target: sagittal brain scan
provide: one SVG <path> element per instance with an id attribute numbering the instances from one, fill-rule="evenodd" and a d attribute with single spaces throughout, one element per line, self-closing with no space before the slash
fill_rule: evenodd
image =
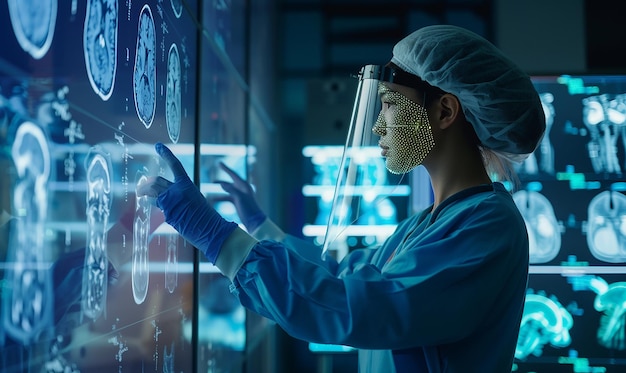
<path id="1" fill-rule="evenodd" d="M 524 359 L 530 355 L 541 356 L 544 346 L 549 345 L 558 348 L 562 348 L 568 346 L 571 342 L 570 330 L 573 325 L 573 319 L 570 313 L 559 302 L 555 297 L 549 297 L 544 294 L 536 294 L 529 292 L 526 296 L 518 341 L 515 353 L 515 357 L 519 359 Z"/>
<path id="2" fill-rule="evenodd" d="M 152 124 L 154 117 L 156 105 L 156 36 L 155 25 L 151 9 L 148 5 L 144 5 L 139 16 L 138 29 L 133 77 L 133 87 L 136 111 L 139 118 L 146 128 L 150 128 Z"/>
<path id="3" fill-rule="evenodd" d="M 7 270 L 5 291 L 9 294 L 3 294 L 2 303 L 3 327 L 9 335 L 25 344 L 30 343 L 51 322 L 52 284 L 49 271 L 46 270 L 49 258 L 49 254 L 44 237 L 48 208 L 48 186 L 51 170 L 50 152 L 47 139 L 42 128 L 32 122 L 27 121 L 20 124 L 16 132 L 11 152 L 17 174 L 13 189 L 12 204 L 17 216 L 14 222 L 15 226 L 9 238 L 9 262 L 15 264 Z"/>
<path id="4" fill-rule="evenodd" d="M 168 133 L 170 138 L 173 143 L 177 143 L 180 135 L 181 113 L 181 69 L 179 53 L 176 44 L 172 44 L 169 50 L 168 57 L 168 64 L 166 94 L 166 118 Z"/>
<path id="5" fill-rule="evenodd" d="M 57 0 L 8 0 L 8 4 L 9 12 L 14 33 L 22 49 L 31 55 L 34 59 L 40 59 L 47 53 L 51 45 L 53 38 L 55 29 L 58 5 Z"/>
<path id="6" fill-rule="evenodd" d="M 117 0 L 87 0 L 87 10 L 84 24 L 83 43 L 85 62 L 88 77 L 94 92 L 100 96 L 103 100 L 108 100 L 111 96 L 114 86 L 117 68 L 118 20 L 118 4 Z"/>
<path id="7" fill-rule="evenodd" d="M 82 311 L 84 315 L 92 319 L 97 319 L 104 312 L 106 303 L 108 276 L 107 233 L 112 197 L 112 185 L 111 164 L 109 155 L 98 147 L 93 147 L 85 160 L 85 165 L 87 181 L 86 205 L 87 229 L 87 246 L 85 256 L 85 262 L 83 274 Z"/>

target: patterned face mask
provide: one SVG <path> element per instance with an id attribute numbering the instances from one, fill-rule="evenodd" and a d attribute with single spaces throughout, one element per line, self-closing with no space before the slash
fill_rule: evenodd
<path id="1" fill-rule="evenodd" d="M 388 147 L 386 157 L 386 166 L 389 171 L 395 174 L 407 173 L 421 164 L 435 145 L 432 131 L 425 108 L 397 92 L 391 90 L 383 84 L 379 84 L 378 91 L 382 101 L 383 107 L 372 129 L 373 133 L 381 137 L 380 145 Z"/>

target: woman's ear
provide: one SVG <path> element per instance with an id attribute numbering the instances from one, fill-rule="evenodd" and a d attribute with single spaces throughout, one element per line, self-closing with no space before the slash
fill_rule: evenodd
<path id="1" fill-rule="evenodd" d="M 447 128 L 459 118 L 462 114 L 462 108 L 459 101 L 457 97 L 451 94 L 447 93 L 438 98 L 437 104 L 438 102 L 440 128 L 443 129 Z"/>

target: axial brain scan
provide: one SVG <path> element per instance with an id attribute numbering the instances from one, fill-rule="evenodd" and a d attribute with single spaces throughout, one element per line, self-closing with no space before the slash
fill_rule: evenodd
<path id="1" fill-rule="evenodd" d="M 133 86 L 136 110 L 139 118 L 146 128 L 150 128 L 154 118 L 156 102 L 156 34 L 154 21 L 150 7 L 146 4 L 141 11 L 139 20 L 137 41 L 135 55 L 135 60 L 133 78 Z"/>
<path id="2" fill-rule="evenodd" d="M 88 0 L 86 16 L 84 25 L 83 44 L 86 68 L 88 77 L 94 92 L 100 96 L 103 100 L 108 100 L 111 96 L 114 86 L 117 67 L 118 9 L 118 5 L 117 0 Z"/>
<path id="3" fill-rule="evenodd" d="M 14 33 L 22 49 L 30 54 L 33 58 L 38 59 L 42 58 L 48 51 L 53 40 L 56 23 L 57 11 L 58 4 L 56 0 L 8 0 L 8 4 L 9 12 Z"/>
<path id="4" fill-rule="evenodd" d="M 168 59 L 167 83 L 166 92 L 166 119 L 169 136 L 173 143 L 178 142 L 180 132 L 181 114 L 181 70 L 179 53 L 176 44 L 172 44 L 169 50 Z"/>

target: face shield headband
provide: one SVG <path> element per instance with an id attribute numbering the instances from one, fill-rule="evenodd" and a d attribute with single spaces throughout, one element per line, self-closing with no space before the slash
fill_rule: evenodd
<path id="1" fill-rule="evenodd" d="M 409 185 L 401 185 L 402 178 L 393 181 L 387 170 L 395 174 L 403 174 L 418 166 L 432 148 L 434 143 L 426 111 L 422 106 L 400 94 L 389 89 L 383 83 L 387 82 L 415 88 L 419 91 L 432 91 L 432 87 L 417 77 L 392 66 L 367 65 L 361 69 L 357 77 L 359 81 L 348 134 L 340 164 L 323 244 L 323 258 L 332 253 L 339 260 L 355 246 L 353 242 L 360 239 L 367 246 L 380 244 L 393 230 L 398 221 L 397 212 L 389 197 L 409 195 Z M 380 137 L 384 147 L 381 154 L 394 157 L 393 162 L 381 156 Z M 381 138 L 384 131 L 386 141 Z M 378 226 L 372 230 L 372 225 Z"/>

